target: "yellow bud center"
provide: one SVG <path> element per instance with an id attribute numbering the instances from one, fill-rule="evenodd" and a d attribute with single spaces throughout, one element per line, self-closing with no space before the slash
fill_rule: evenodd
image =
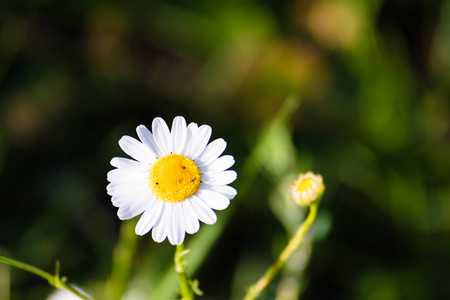
<path id="1" fill-rule="evenodd" d="M 306 191 L 311 188 L 312 189 L 314 189 L 314 185 L 315 179 L 311 178 L 306 178 L 305 180 L 304 178 L 296 188 L 296 190 L 300 192 L 305 191 Z"/>
<path id="2" fill-rule="evenodd" d="M 193 195 L 198 191 L 201 183 L 201 174 L 199 169 L 193 161 L 185 156 L 180 154 L 169 154 L 157 159 L 151 166 L 149 177 L 149 185 L 151 190 L 156 197 L 162 201 L 175 203 L 177 202 L 181 202 Z"/>

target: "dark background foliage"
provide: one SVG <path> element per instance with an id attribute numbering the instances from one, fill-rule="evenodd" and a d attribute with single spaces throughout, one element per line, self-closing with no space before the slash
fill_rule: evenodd
<path id="1" fill-rule="evenodd" d="M 223 137 L 228 143 L 226 152 L 236 158 L 238 197 L 233 201 L 226 225 L 195 275 L 206 295 L 202 299 L 242 299 L 245 287 L 257 279 L 279 253 L 305 211 L 296 211 L 299 217 L 289 224 L 277 206 L 297 172 L 312 170 L 323 175 L 327 187 L 314 233 L 310 240 L 264 294 L 262 299 L 383 299 L 450 299 L 450 252 L 450 154 L 449 108 L 450 82 L 450 1 L 323 0 L 319 1 L 68 1 L 34 0 L 29 1 L 5 1 L 0 4 L 0 199 L 0 253 L 51 271 L 57 258 L 69 279 L 97 295 L 110 273 L 113 254 L 121 224 L 105 190 L 110 158 L 123 155 L 116 142 L 123 135 L 133 135 L 137 124 L 151 125 L 152 118 L 160 115 L 169 122 L 179 114 L 189 121 L 213 126 L 213 138 Z M 167 242 L 158 245 L 148 236 L 139 239 L 130 277 L 127 299 L 147 299 L 157 284 L 150 280 L 170 266 L 173 249 Z M 43 280 L 25 272 L 0 266 L 0 299 L 42 299 L 53 290 Z M 284 102 L 292 94 L 302 99 L 298 109 L 290 108 L 280 127 L 274 126 Z M 226 212 L 217 212 L 221 223 Z"/>

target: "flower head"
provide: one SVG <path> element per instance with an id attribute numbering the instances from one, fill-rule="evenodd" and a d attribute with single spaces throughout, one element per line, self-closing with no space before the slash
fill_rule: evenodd
<path id="1" fill-rule="evenodd" d="M 208 143 L 212 132 L 211 127 L 207 125 L 199 126 L 193 122 L 187 126 L 184 118 L 179 116 L 173 120 L 171 131 L 162 118 L 154 118 L 152 125 L 153 134 L 143 125 L 137 126 L 137 134 L 140 140 L 125 135 L 119 140 L 119 144 L 123 151 L 134 159 L 116 157 L 111 160 L 111 165 L 117 168 L 109 172 L 107 178 L 109 182 L 107 189 L 108 194 L 112 196 L 112 204 L 118 208 L 118 217 L 122 220 L 130 219 L 142 214 L 135 228 L 136 234 L 143 235 L 152 230 L 152 237 L 157 242 L 161 242 L 167 238 L 172 245 L 179 245 L 184 241 L 185 233 L 193 234 L 199 230 L 199 221 L 209 224 L 213 224 L 218 220 L 214 210 L 221 210 L 226 208 L 237 193 L 235 189 L 228 185 L 236 179 L 237 175 L 235 171 L 229 169 L 234 163 L 234 158 L 230 155 L 220 156 L 226 148 L 226 142 L 220 138 Z"/>
<path id="2" fill-rule="evenodd" d="M 312 203 L 319 200 L 323 193 L 325 188 L 322 177 L 321 175 L 316 175 L 311 172 L 304 174 L 300 174 L 298 178 L 291 187 L 291 197 L 297 204 L 308 206 Z"/>

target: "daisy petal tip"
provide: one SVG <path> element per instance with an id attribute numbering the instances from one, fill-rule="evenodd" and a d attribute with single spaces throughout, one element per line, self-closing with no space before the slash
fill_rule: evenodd
<path id="1" fill-rule="evenodd" d="M 146 231 L 141 228 L 136 227 L 135 230 L 136 235 L 142 236 L 148 233 L 148 231 Z"/>
<path id="2" fill-rule="evenodd" d="M 227 147 L 227 143 L 223 138 L 219 138 L 216 140 L 220 141 L 220 144 L 221 142 L 224 146 L 225 149 Z"/>
<path id="3" fill-rule="evenodd" d="M 184 241 L 184 237 L 182 238 L 177 238 L 169 236 L 168 239 L 171 245 L 172 244 L 174 246 L 181 245 Z"/>
<path id="4" fill-rule="evenodd" d="M 106 187 L 107 194 L 111 196 L 114 196 L 113 187 L 111 183 L 109 183 Z M 111 200 L 112 202 L 112 197 Z"/>
<path id="5" fill-rule="evenodd" d="M 178 246 L 179 245 L 183 244 L 184 240 L 184 238 L 179 240 L 174 244 Z"/>
<path id="6" fill-rule="evenodd" d="M 118 142 L 119 144 L 120 145 L 121 145 L 131 138 L 130 136 L 126 135 L 125 135 L 121 137 Z"/>
<path id="7" fill-rule="evenodd" d="M 144 131 L 148 131 L 148 129 L 145 125 L 141 124 L 136 127 L 136 132 L 138 133 Z"/>
<path id="8" fill-rule="evenodd" d="M 153 119 L 152 126 L 159 126 L 163 125 L 167 126 L 167 124 L 163 118 L 159 117 L 156 117 Z M 154 131 L 154 128 L 153 129 Z"/>
<path id="9" fill-rule="evenodd" d="M 152 235 L 153 240 L 158 243 L 162 243 L 167 237 L 166 235 L 160 236 Z M 153 230 L 152 233 L 154 232 Z"/>
<path id="10" fill-rule="evenodd" d="M 165 229 L 165 224 L 163 223 L 164 224 L 159 223 L 154 226 L 152 230 L 152 237 L 155 242 L 160 243 L 164 241 L 167 237 L 168 233 Z"/>
<path id="11" fill-rule="evenodd" d="M 107 174 L 107 181 L 111 183 L 112 181 L 111 177 L 112 178 L 113 171 L 117 169 L 112 169 L 114 170 L 110 170 Z"/>
<path id="12" fill-rule="evenodd" d="M 224 210 L 230 205 L 230 202 L 226 203 L 221 204 L 221 206 L 219 207 L 214 208 L 214 209 L 219 211 Z"/>
<path id="13" fill-rule="evenodd" d="M 110 161 L 111 166 L 118 168 L 117 167 L 117 161 L 119 160 L 118 157 L 113 157 Z"/>
<path id="14" fill-rule="evenodd" d="M 228 185 L 229 184 L 233 182 L 237 179 L 237 172 L 233 170 L 227 170 L 223 172 L 227 172 L 229 177 L 229 181 Z"/>
<path id="15" fill-rule="evenodd" d="M 121 221 L 122 219 L 122 221 L 127 219 L 123 218 L 123 217 L 120 210 L 118 210 L 117 212 L 117 216 Z"/>
<path id="16" fill-rule="evenodd" d="M 174 121 L 177 121 L 186 123 L 185 120 L 186 119 L 182 116 L 176 116 L 174 119 Z"/>
<path id="17" fill-rule="evenodd" d="M 217 217 L 213 218 L 215 219 L 208 220 L 207 222 L 203 222 L 208 225 L 212 225 L 216 223 L 217 221 Z"/>

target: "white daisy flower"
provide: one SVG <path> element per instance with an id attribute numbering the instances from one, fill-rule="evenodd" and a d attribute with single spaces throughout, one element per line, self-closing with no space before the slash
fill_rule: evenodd
<path id="1" fill-rule="evenodd" d="M 137 134 L 140 141 L 129 136 L 124 136 L 119 140 L 119 144 L 123 151 L 134 159 L 116 157 L 111 160 L 111 165 L 117 168 L 110 171 L 107 176 L 109 183 L 107 187 L 108 194 L 112 196 L 112 204 L 118 208 L 118 217 L 122 220 L 130 219 L 142 214 L 135 228 L 136 234 L 143 235 L 152 230 L 152 237 L 157 242 L 162 242 L 168 237 L 169 242 L 175 246 L 184 242 L 185 233 L 194 234 L 199 230 L 199 221 L 209 224 L 213 224 L 218 220 L 214 210 L 222 210 L 228 207 L 230 200 L 234 198 L 237 192 L 233 187 L 229 186 L 237 177 L 236 171 L 228 170 L 234 163 L 234 158 L 230 155 L 220 156 L 226 148 L 226 142 L 220 138 L 215 140 L 208 144 L 212 131 L 210 126 L 191 123 L 187 126 L 184 118 L 179 116 L 173 120 L 171 131 L 162 118 L 154 118 L 152 125 L 153 134 L 143 125 L 137 126 Z"/>

